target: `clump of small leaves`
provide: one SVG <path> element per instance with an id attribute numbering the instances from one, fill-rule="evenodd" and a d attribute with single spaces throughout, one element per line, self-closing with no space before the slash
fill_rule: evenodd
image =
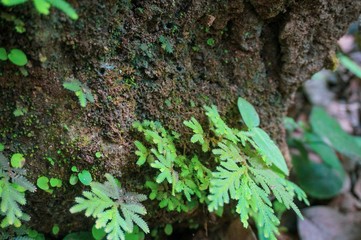
<path id="1" fill-rule="evenodd" d="M 82 83 L 79 80 L 75 79 L 70 80 L 72 81 L 65 82 L 63 83 L 63 87 L 66 89 L 71 91 L 74 92 L 77 97 L 78 97 L 81 107 L 86 107 L 88 101 L 92 103 L 94 103 L 94 98 L 91 92 L 91 91 L 87 85 Z"/>
<path id="2" fill-rule="evenodd" d="M 140 227 L 145 233 L 149 233 L 149 229 L 148 226 L 141 216 L 146 214 L 146 208 L 140 203 L 146 199 L 146 195 L 128 192 L 121 188 L 120 184 L 111 174 L 105 174 L 107 181 L 103 183 L 95 182 L 90 182 L 91 191 L 84 191 L 82 197 L 76 197 L 75 201 L 77 204 L 70 209 L 70 213 L 77 213 L 85 210 L 85 216 L 91 216 L 96 219 L 95 226 L 98 229 L 103 228 L 107 235 L 107 240 L 125 240 L 125 233 L 132 233 L 134 229 L 134 224 Z"/>
<path id="3" fill-rule="evenodd" d="M 165 37 L 162 34 L 159 38 L 159 41 L 161 44 L 162 49 L 166 51 L 164 52 L 171 54 L 169 53 L 173 53 L 173 46 L 169 40 L 169 39 Z"/>
<path id="4" fill-rule="evenodd" d="M 26 172 L 22 167 L 25 162 L 25 158 L 20 154 L 14 154 L 11 159 L 11 167 L 9 161 L 1 152 L 0 154 L 0 194 L 1 202 L 0 206 L 1 214 L 4 217 L 1 222 L 1 227 L 4 228 L 12 225 L 16 227 L 21 227 L 21 221 L 28 221 L 30 218 L 30 216 L 23 212 L 20 206 L 26 204 L 25 193 L 26 191 L 35 192 L 37 188 L 25 178 Z"/>
<path id="5" fill-rule="evenodd" d="M 137 148 L 136 154 L 139 158 L 137 162 L 139 166 L 143 165 L 147 162 L 151 167 L 157 170 L 157 174 L 154 179 L 146 182 L 145 186 L 152 190 L 149 196 L 150 200 L 157 199 L 161 208 L 165 208 L 169 211 L 177 210 L 178 212 L 183 211 L 187 212 L 197 206 L 199 202 L 203 203 L 206 199 L 206 194 L 204 190 L 208 188 L 209 184 L 209 180 L 211 173 L 199 160 L 197 156 L 190 158 L 178 152 L 177 152 L 174 141 L 180 136 L 175 132 L 169 133 L 160 123 L 146 120 L 142 122 L 134 122 L 133 127 L 144 134 L 148 147 L 138 141 L 134 142 Z"/>
<path id="6" fill-rule="evenodd" d="M 217 211 L 226 204 L 230 203 L 231 199 L 237 201 L 236 211 L 239 215 L 244 226 L 248 228 L 248 221 L 249 217 L 253 217 L 259 230 L 266 239 L 276 239 L 280 222 L 273 209 L 273 205 L 269 198 L 270 195 L 274 195 L 278 202 L 284 205 L 288 209 L 292 208 L 302 219 L 301 213 L 293 201 L 296 196 L 307 203 L 306 195 L 301 189 L 291 182 L 287 181 L 285 178 L 289 173 L 284 159 L 279 149 L 266 132 L 259 127 L 260 121 L 258 114 L 252 105 L 243 98 L 238 98 L 238 107 L 244 123 L 246 130 L 241 130 L 229 127 L 220 116 L 216 107 L 217 106 L 205 107 L 206 113 L 208 117 L 211 130 L 215 136 L 209 142 L 210 147 L 208 148 L 207 137 L 198 121 L 194 118 L 184 123 L 193 130 L 194 134 L 191 140 L 193 142 L 199 142 L 202 146 L 203 151 L 207 150 L 211 150 L 216 159 L 220 164 L 216 167 L 216 171 L 212 172 L 212 177 L 210 181 L 208 200 L 208 207 L 209 211 Z"/>
<path id="7" fill-rule="evenodd" d="M 50 13 L 50 7 L 52 6 L 62 11 L 69 17 L 74 20 L 78 19 L 78 16 L 76 12 L 72 6 L 66 1 L 62 0 L 33 0 L 34 5 L 37 11 L 42 14 L 47 15 Z M 11 7 L 17 5 L 22 4 L 28 1 L 29 0 L 0 0 L 0 3 L 6 6 Z"/>

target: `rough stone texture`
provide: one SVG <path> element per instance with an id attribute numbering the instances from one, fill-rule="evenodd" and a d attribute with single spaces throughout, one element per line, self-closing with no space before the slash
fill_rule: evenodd
<path id="1" fill-rule="evenodd" d="M 0 46 L 8 49 L 15 47 L 25 50 L 30 60 L 26 68 L 30 75 L 24 78 L 12 64 L 0 63 L 0 141 L 7 145 L 6 154 L 19 151 L 26 154 L 30 178 L 34 181 L 41 175 L 62 178 L 65 183 L 71 174 L 70 168 L 74 165 L 81 169 L 89 169 L 96 180 L 101 180 L 105 171 L 120 177 L 124 186 L 133 191 L 148 192 L 141 187 L 148 170 L 136 167 L 133 142 L 138 136 L 130 127 L 135 120 L 147 119 L 160 121 L 165 126 L 182 134 L 180 147 L 188 153 L 199 152 L 199 148 L 188 143 L 190 133 L 181 123 L 193 115 L 205 125 L 207 121 L 202 110 L 203 105 L 215 104 L 229 123 L 236 126 L 239 118 L 235 101 L 240 96 L 247 98 L 256 108 L 261 116 L 262 126 L 276 139 L 284 153 L 288 154 L 282 126 L 282 119 L 296 89 L 305 80 L 324 66 L 329 66 L 336 46 L 336 41 L 361 11 L 361 2 L 352 0 L 266 0 L 241 1 L 187 0 L 172 1 L 160 0 L 118 1 L 96 1 L 80 0 L 73 3 L 81 18 L 74 23 L 56 10 L 49 16 L 39 16 L 30 5 L 6 9 L 26 22 L 26 34 L 16 34 L 11 23 L 1 20 Z M 29 196 L 28 212 L 32 215 L 31 225 L 40 231 L 49 232 L 54 223 L 60 224 L 61 235 L 69 231 L 85 229 L 91 221 L 85 222 L 81 215 L 72 215 L 67 212 L 75 196 L 81 194 L 81 186 L 74 187 L 66 185 L 51 195 L 41 191 Z M 64 89 L 61 83 L 70 78 L 76 78 L 88 85 L 95 95 L 96 102 L 82 110 L 74 94 Z M 181 215 L 174 214 L 170 217 L 160 213 L 151 212 L 148 217 L 160 223 L 182 219 Z M 172 46 L 173 52 L 168 54 L 161 46 L 159 36 L 164 36 Z M 18 107 L 28 108 L 27 115 L 15 118 L 12 113 Z M 99 159 L 95 158 L 95 151 L 101 151 L 106 157 Z M 51 157 L 56 162 L 53 167 L 45 157 Z M 202 225 L 205 218 L 198 218 Z M 215 44 L 208 44 L 212 38 Z M 202 160 L 209 161 L 209 155 Z"/>

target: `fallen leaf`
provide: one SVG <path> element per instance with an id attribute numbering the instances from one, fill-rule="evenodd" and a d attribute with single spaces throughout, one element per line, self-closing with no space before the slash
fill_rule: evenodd
<path id="1" fill-rule="evenodd" d="M 334 209 L 327 207 L 314 207 L 308 208 L 302 211 L 305 220 L 298 220 L 298 229 L 301 240 L 357 240 L 361 239 L 361 228 L 359 227 L 361 223 L 361 211 L 343 214 Z"/>

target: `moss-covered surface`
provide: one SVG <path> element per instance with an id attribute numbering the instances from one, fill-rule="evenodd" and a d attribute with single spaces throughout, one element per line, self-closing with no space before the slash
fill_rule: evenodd
<path id="1" fill-rule="evenodd" d="M 121 180 L 127 189 L 147 193 L 142 187 L 147 170 L 136 168 L 133 141 L 139 136 L 130 128 L 134 121 L 143 119 L 158 120 L 165 126 L 182 134 L 181 147 L 189 153 L 200 150 L 188 143 L 190 132 L 181 123 L 192 116 L 206 123 L 202 105 L 216 104 L 228 121 L 236 125 L 239 118 L 236 106 L 236 98 L 241 95 L 254 104 L 261 116 L 262 125 L 278 142 L 287 155 L 281 120 L 296 88 L 313 73 L 326 65 L 333 54 L 336 40 L 360 11 L 361 3 L 350 0 L 335 1 L 319 0 L 296 1 L 280 0 L 227 1 L 223 0 L 175 1 L 148 0 L 144 1 L 82 1 L 72 2 L 81 17 L 75 23 L 56 10 L 49 16 L 39 16 L 30 4 L 12 9 L 0 8 L 15 15 L 26 23 L 26 32 L 22 34 L 15 33 L 12 25 L 1 19 L 0 47 L 24 49 L 30 60 L 26 68 L 30 76 L 24 77 L 14 65 L 0 62 L 0 141 L 6 145 L 6 153 L 20 152 L 26 155 L 30 179 L 34 181 L 41 175 L 61 178 L 65 184 L 51 195 L 40 190 L 29 196 L 28 211 L 32 217 L 30 225 L 40 231 L 49 233 L 53 224 L 58 223 L 62 234 L 87 228 L 91 222 L 78 215 L 72 215 L 68 212 L 75 196 L 80 194 L 82 188 L 79 184 L 74 187 L 66 183 L 71 173 L 71 166 L 90 170 L 95 179 L 102 180 L 105 172 L 118 176 L 122 175 Z M 81 108 L 74 94 L 62 88 L 62 83 L 69 78 L 75 78 L 88 85 L 92 91 L 96 101 L 85 108 Z M 184 218 L 176 214 L 166 215 L 153 211 L 148 215 L 150 226 Z M 17 108 L 27 108 L 25 116 L 15 117 L 12 112 Z M 199 211 L 197 220 L 202 226 L 207 218 L 205 212 Z M 105 156 L 99 158 L 94 157 L 98 150 Z M 47 158 L 54 160 L 53 166 Z"/>

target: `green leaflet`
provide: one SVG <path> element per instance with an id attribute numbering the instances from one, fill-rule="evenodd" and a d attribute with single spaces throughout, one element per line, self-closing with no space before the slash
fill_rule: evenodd
<path id="1" fill-rule="evenodd" d="M 256 144 L 260 152 L 267 160 L 273 164 L 278 168 L 285 174 L 288 175 L 289 173 L 285 160 L 280 150 L 270 138 L 268 134 L 263 130 L 257 127 L 250 129 L 251 135 L 252 133 L 252 138 Z"/>
<path id="2" fill-rule="evenodd" d="M 48 15 L 50 11 L 49 10 L 51 6 L 57 8 L 63 12 L 69 17 L 73 20 L 77 20 L 78 16 L 76 12 L 72 6 L 67 2 L 63 0 L 32 0 L 37 11 L 42 14 L 47 15 Z M 6 6 L 11 7 L 17 5 L 22 4 L 28 1 L 29 0 L 0 0 L 0 4 L 1 3 Z"/>
<path id="3" fill-rule="evenodd" d="M 12 6 L 20 4 L 27 2 L 27 0 L 1 0 L 1 3 L 5 5 L 6 6 Z"/>
<path id="4" fill-rule="evenodd" d="M 244 122 L 248 128 L 258 127 L 260 123 L 259 115 L 257 113 L 254 107 L 249 102 L 244 99 L 240 97 L 238 99 L 237 105 L 238 103 L 238 108 Z"/>
<path id="5" fill-rule="evenodd" d="M 310 118 L 310 123 L 314 132 L 318 135 L 327 143 L 331 145 L 338 151 L 348 156 L 357 158 L 361 160 L 361 149 L 358 145 L 354 138 L 343 130 L 340 126 L 338 122 L 334 119 L 323 109 L 319 107 L 313 107 Z"/>
<path id="6" fill-rule="evenodd" d="M 78 80 L 77 79 L 73 79 L 69 81 L 63 83 L 63 87 L 66 89 L 71 91 L 75 93 L 75 94 L 78 98 L 81 107 L 86 107 L 88 101 L 92 103 L 94 103 L 94 98 L 91 92 L 91 91 L 87 85 L 82 83 Z"/>
<path id="7" fill-rule="evenodd" d="M 343 65 L 348 69 L 354 74 L 358 77 L 361 78 L 361 67 L 354 61 L 347 56 L 340 53 L 337 56 L 341 63 Z"/>

